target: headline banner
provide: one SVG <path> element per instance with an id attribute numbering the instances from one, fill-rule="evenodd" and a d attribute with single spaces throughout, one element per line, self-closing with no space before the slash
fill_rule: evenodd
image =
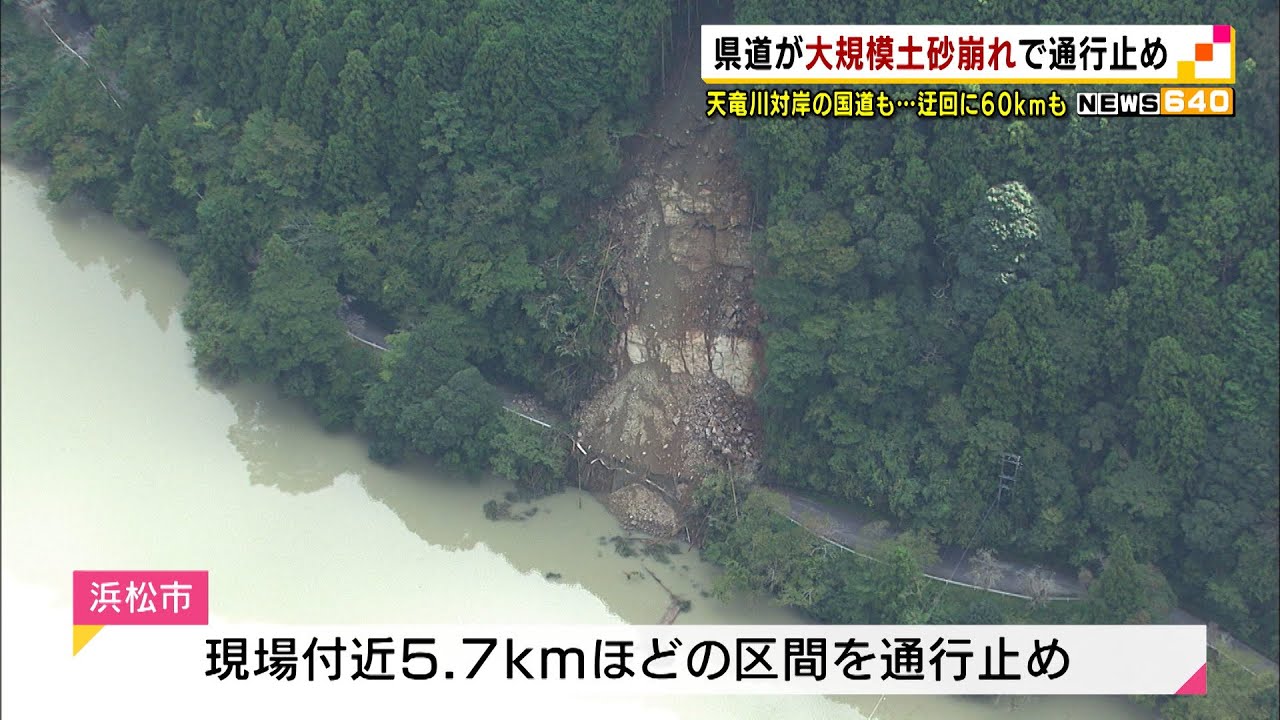
<path id="1" fill-rule="evenodd" d="M 710 84 L 1026 84 L 1229 84 L 1235 81 L 1235 30 L 1229 25 L 1153 25 L 1149 26 L 1031 25 L 969 26 L 955 25 L 885 26 L 839 25 L 703 25 L 700 62 L 703 80 Z"/>

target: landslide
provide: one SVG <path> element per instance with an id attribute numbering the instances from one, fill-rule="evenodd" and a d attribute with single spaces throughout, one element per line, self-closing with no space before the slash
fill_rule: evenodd
<path id="1" fill-rule="evenodd" d="M 596 466 L 588 475 L 593 489 L 611 494 L 605 502 L 628 526 L 666 537 L 679 531 L 689 488 L 709 473 L 725 468 L 746 479 L 753 474 L 759 454 L 760 426 L 752 403 L 759 353 L 758 310 L 752 299 L 753 269 L 750 250 L 752 218 L 749 191 L 736 160 L 733 130 L 725 120 L 706 118 L 704 88 L 693 57 L 680 74 L 683 80 L 663 98 L 646 130 L 631 140 L 627 148 L 630 176 L 615 200 L 600 211 L 610 247 L 619 254 L 614 282 L 624 308 L 613 358 L 615 377 L 578 410 L 579 441 L 593 457 L 604 456 L 604 466 L 630 469 L 612 472 Z"/>

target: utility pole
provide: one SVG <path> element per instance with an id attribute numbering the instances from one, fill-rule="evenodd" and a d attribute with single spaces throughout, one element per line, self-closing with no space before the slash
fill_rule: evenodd
<path id="1" fill-rule="evenodd" d="M 1011 495 L 1018 479 L 1018 475 L 1022 465 L 1022 459 L 1020 455 L 1005 453 L 1002 458 L 1002 464 L 999 479 L 999 483 L 997 495 L 997 503 L 1002 500 L 1006 492 Z"/>

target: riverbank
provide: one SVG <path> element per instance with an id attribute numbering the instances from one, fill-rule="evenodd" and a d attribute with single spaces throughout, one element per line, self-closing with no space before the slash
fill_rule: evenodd
<path id="1" fill-rule="evenodd" d="M 281 257 L 287 259 L 287 263 L 283 263 L 283 268 L 286 272 L 277 274 L 279 278 L 289 282 L 279 283 L 279 287 L 290 288 L 298 288 L 329 287 L 324 283 L 333 283 L 333 287 L 337 289 L 337 281 L 320 272 L 314 268 L 309 268 L 312 263 L 311 258 L 306 258 L 300 252 L 296 252 L 292 255 L 285 252 Z M 302 364 L 287 368 L 289 374 L 282 373 L 278 379 L 283 381 L 278 386 L 290 388 L 294 391 L 308 391 L 308 389 L 314 389 L 314 384 L 307 384 L 316 382 L 318 374 L 320 382 L 333 379 L 324 377 L 323 373 L 318 373 L 311 369 L 311 365 L 320 366 L 320 368 L 329 368 L 330 365 L 326 365 L 330 359 L 324 356 L 318 357 L 311 357 L 309 356 L 304 358 Z M 203 334 L 205 338 L 213 337 L 215 347 L 217 342 L 240 336 L 244 328 L 248 328 L 252 329 L 256 325 L 254 323 L 261 319 L 251 315 L 244 315 L 244 317 L 235 313 L 228 313 L 224 315 L 216 316 L 215 320 L 224 320 L 229 323 L 234 332 L 230 332 L 220 335 L 216 333 L 216 323 L 211 323 L 214 327 L 214 332 L 207 332 Z M 285 293 L 265 293 L 258 292 L 256 298 L 248 302 L 248 310 L 255 312 L 265 310 L 269 310 L 279 306 L 290 306 L 301 297 L 302 300 L 310 300 L 310 295 L 302 295 L 302 293 L 297 293 L 297 295 L 285 295 Z M 407 383 L 402 386 L 397 386 L 392 393 L 388 393 L 392 402 L 389 402 L 389 406 L 397 407 L 405 402 L 416 400 L 421 397 L 430 396 L 430 393 L 438 390 L 440 386 L 420 388 Z M 328 345 L 335 333 L 331 332 L 334 328 L 332 323 L 326 325 L 320 322 L 324 319 L 332 319 L 333 312 L 326 315 L 319 313 L 312 314 L 304 314 L 300 317 L 307 322 L 305 325 L 299 324 L 306 328 L 317 327 L 324 327 L 326 332 L 316 340 L 324 341 L 315 345 Z M 236 227 L 236 218 L 233 213 L 228 224 L 224 224 L 205 221 L 204 233 L 201 237 L 201 242 L 211 242 L 217 240 L 221 235 L 220 231 L 224 229 Z M 289 350 L 295 350 L 300 347 L 305 348 L 310 347 L 310 343 L 303 342 L 299 343 L 291 341 L 298 339 L 290 337 L 288 342 L 282 342 L 278 350 L 282 351 L 282 355 L 289 356 Z M 211 302 L 210 306 L 216 306 L 220 310 L 229 308 L 238 311 L 243 309 L 229 301 L 226 296 L 214 296 L 214 302 Z M 193 127 L 202 128 L 202 124 L 209 124 L 209 126 L 214 126 L 215 121 L 206 115 L 196 113 L 191 115 L 192 118 L 191 123 Z M 201 197 L 200 205 L 193 201 L 192 205 L 204 206 L 205 210 L 205 218 L 209 217 L 209 213 L 212 213 L 211 208 L 223 210 L 230 208 L 237 208 L 235 204 L 207 205 L 204 204 L 205 197 Z M 388 236 L 384 238 L 383 245 L 374 248 L 380 251 L 387 251 L 396 247 L 396 243 L 388 241 L 387 237 L 398 238 L 402 236 Z M 495 347 L 506 347 L 509 337 L 504 337 L 501 343 L 491 337 L 485 335 L 484 340 L 490 343 Z M 234 135 L 237 130 L 236 124 L 233 123 L 228 126 L 220 126 L 224 128 L 222 132 L 229 137 Z M 206 184 L 201 184 L 200 189 L 196 191 L 202 195 L 214 195 Z M 716 366 L 708 355 L 708 366 L 709 374 L 716 375 L 714 369 Z M 392 432 L 398 432 L 400 425 L 394 421 L 389 421 L 386 426 L 392 428 Z M 460 346 L 462 342 L 469 342 L 473 339 L 465 333 L 460 333 Z M 664 407 L 667 411 L 678 404 L 672 404 L 672 402 L 660 402 L 660 404 L 656 404 Z M 659 361 L 663 354 L 659 351 L 654 357 L 646 357 L 645 364 L 649 364 L 656 356 Z M 366 376 L 372 378 L 372 382 L 379 382 L 380 378 L 378 374 L 371 372 Z M 506 332 L 510 328 L 493 328 L 485 327 L 483 331 L 487 332 L 491 329 L 495 332 L 501 331 Z M 353 273 L 351 278 L 347 278 L 344 274 L 344 282 L 357 282 L 358 280 Z M 191 251 L 190 245 L 178 245 L 180 251 L 184 250 Z M 256 263 L 256 258 L 252 254 L 248 254 L 248 260 L 252 263 Z M 356 250 L 352 250 L 353 254 L 357 254 L 361 259 L 365 259 L 365 255 L 358 255 L 357 251 L 361 248 L 356 246 Z M 195 216 L 197 224 L 201 222 L 200 217 L 202 216 L 197 212 Z M 704 342 L 711 334 L 704 331 L 703 336 Z M 388 419 L 393 420 L 402 420 L 398 416 L 393 415 Z M 361 218 L 347 218 L 350 222 L 354 223 Z M 241 323 L 243 318 L 251 319 L 253 322 Z M 647 430 L 650 429 L 645 423 L 641 423 L 641 427 Z M 349 410 L 350 405 L 346 405 L 338 404 L 339 408 L 345 407 Z M 231 141 L 224 138 L 223 143 L 228 146 Z M 641 450 L 641 457 L 646 457 L 646 450 Z M 375 227 L 374 230 L 379 232 L 386 228 Z M 178 115 L 179 119 L 183 119 L 185 123 L 187 118 L 182 115 Z M 361 232 L 368 228 L 361 224 L 360 230 Z M 320 293 L 325 296 L 325 300 L 328 301 L 328 293 Z M 654 430 L 658 429 L 661 425 L 652 425 Z M 231 253 L 232 260 L 243 260 L 234 258 L 234 252 Z M 304 281 L 316 281 L 314 282 L 297 282 L 300 278 Z M 266 288 L 266 290 L 279 290 L 279 288 Z M 298 325 L 285 325 L 285 327 L 298 327 Z M 685 423 L 685 427 L 691 427 L 692 423 Z M 472 433 L 475 437 L 479 437 L 481 433 Z M 283 298 L 286 302 L 274 302 Z M 621 428 L 625 429 L 626 425 L 631 423 L 624 423 Z M 416 392 L 423 388 L 427 392 Z M 438 410 L 438 407 L 434 406 L 430 410 Z M 352 233 L 352 237 L 356 237 L 358 233 Z M 474 328 L 466 328 L 470 331 L 474 331 Z M 447 423 L 439 427 L 448 427 Z M 219 118 L 218 122 L 226 122 Z M 712 341 L 712 347 L 717 344 Z M 335 351 L 335 356 L 338 356 L 338 351 Z M 472 437 L 468 435 L 465 439 L 469 439 Z M 604 423 L 605 427 L 608 427 L 608 423 Z M 371 251 L 368 255 L 374 255 Z M 369 287 L 375 287 L 373 283 Z M 429 418 L 429 420 L 435 420 L 435 418 Z M 732 383 L 725 382 L 730 384 L 732 390 Z M 720 448 L 724 447 L 723 442 Z M 228 190 L 224 186 L 223 190 Z M 310 270 L 315 270 L 314 274 Z M 343 270 L 338 270 L 339 274 Z M 648 342 L 643 344 L 648 346 Z M 495 352 L 495 350 L 490 350 L 490 352 Z M 432 427 L 436 426 L 428 423 Z M 596 427 L 596 425 L 591 425 L 591 427 Z M 277 318 L 267 318 L 270 319 L 279 319 Z M 190 156 L 196 156 L 195 153 Z M 291 317 L 286 319 L 295 319 Z M 734 431 L 737 432 L 736 426 Z M 733 452 L 732 448 L 729 449 Z"/>
<path id="2" fill-rule="evenodd" d="M 465 477 L 421 461 L 393 470 L 368 461 L 363 440 L 351 433 L 324 433 L 306 407 L 261 384 L 213 385 L 201 379 L 190 361 L 189 338 L 177 317 L 189 282 L 177 268 L 172 252 L 73 200 L 59 205 L 44 200 L 41 181 L 4 164 L 3 293 L 3 473 L 4 655 L 34 654 L 32 663 L 4 663 L 4 715 L 84 714 L 100 708 L 103 697 L 49 692 L 51 679 L 75 676 L 65 645 L 47 639 L 65 637 L 70 573 L 86 567 L 191 567 L 209 570 L 215 586 L 214 618 L 227 623 L 653 623 L 670 599 L 644 569 L 651 568 L 671 591 L 693 602 L 676 622 L 700 624 L 801 623 L 807 618 L 758 596 L 708 597 L 720 572 L 689 553 L 671 554 L 667 563 L 641 555 L 622 557 L 608 539 L 623 532 L 606 511 L 573 490 L 536 501 L 537 512 L 523 521 L 496 523 L 484 518 L 480 505 L 512 487 L 491 477 Z M 565 718 L 858 720 L 877 706 L 877 698 L 661 698 L 584 701 L 566 696 L 554 708 L 554 717 Z M 1081 716 L 1106 720 L 1141 720 L 1150 716 L 1111 698 L 1037 698 L 1020 701 L 1016 712 L 983 699 L 913 697 L 884 699 L 876 713 L 877 720 L 985 720 L 996 709 L 1011 720 Z M 540 715 L 517 691 L 508 698 L 469 698 L 465 708 L 436 703 L 440 712 L 471 716 Z M 319 694 L 290 695 L 286 706 L 266 697 L 245 712 L 332 712 Z M 134 709 L 139 718 L 159 717 L 146 703 Z"/>

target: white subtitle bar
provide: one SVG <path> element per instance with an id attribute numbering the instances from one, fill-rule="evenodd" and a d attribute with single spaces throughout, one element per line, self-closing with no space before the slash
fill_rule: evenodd
<path id="1" fill-rule="evenodd" d="M 554 625 L 486 626 L 249 626 L 217 624 L 197 627 L 108 627 L 73 660 L 74 670 L 118 686 L 162 684 L 192 689 L 193 696 L 214 698 L 236 686 L 253 686 L 264 692 L 314 692 L 297 686 L 386 694 L 531 692 L 642 695 L 970 695 L 1147 695 L 1204 694 L 1206 685 L 1206 631 L 1204 626 L 568 626 Z M 125 659 L 142 653 L 151 659 L 145 673 Z"/>

